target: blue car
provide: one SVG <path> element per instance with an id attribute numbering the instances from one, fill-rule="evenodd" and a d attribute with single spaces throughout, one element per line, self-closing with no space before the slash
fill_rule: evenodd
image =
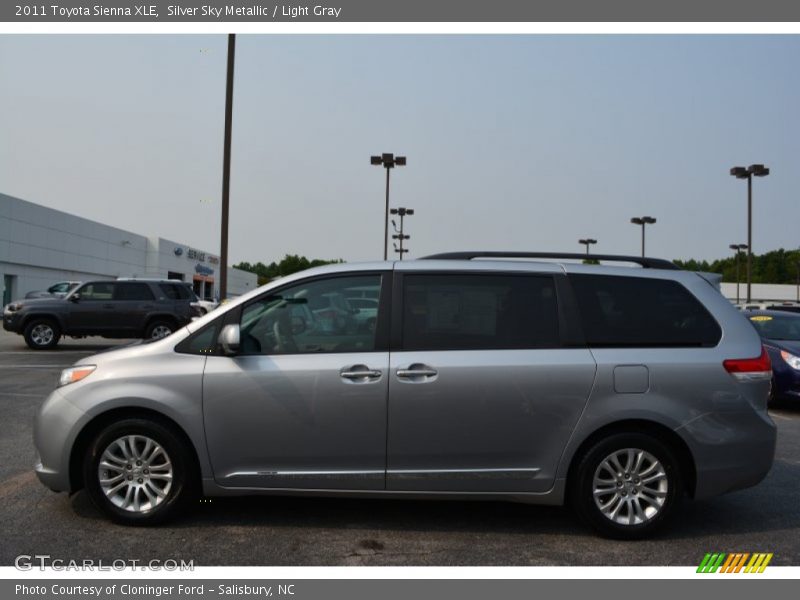
<path id="1" fill-rule="evenodd" d="M 800 314 L 795 314 L 784 311 L 770 310 L 757 310 L 744 313 L 759 333 L 770 357 L 773 370 L 773 379 L 772 400 L 800 400 Z"/>

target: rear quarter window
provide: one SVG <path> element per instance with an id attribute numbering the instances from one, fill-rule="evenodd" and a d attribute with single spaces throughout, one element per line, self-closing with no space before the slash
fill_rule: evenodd
<path id="1" fill-rule="evenodd" d="M 637 277 L 590 275 L 571 275 L 570 280 L 575 293 L 587 344 L 591 347 L 714 347 L 720 342 L 722 332 L 718 324 L 700 301 L 678 282 L 671 280 Z"/>

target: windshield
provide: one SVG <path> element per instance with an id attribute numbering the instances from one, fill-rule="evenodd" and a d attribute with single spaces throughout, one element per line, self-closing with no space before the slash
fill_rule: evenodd
<path id="1" fill-rule="evenodd" d="M 800 317 L 792 316 L 756 315 L 747 317 L 762 337 L 768 339 L 779 340 L 800 341 Z"/>

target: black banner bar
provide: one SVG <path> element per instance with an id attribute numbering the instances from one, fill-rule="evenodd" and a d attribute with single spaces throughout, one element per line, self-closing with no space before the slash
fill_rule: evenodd
<path id="1" fill-rule="evenodd" d="M 0 22 L 124 22 L 133 23 L 160 22 L 495 22 L 800 22 L 800 2 L 781 0 L 675 0 L 668 2 L 661 0 L 408 0 L 383 1 L 377 0 L 318 0 L 314 2 L 278 2 L 263 0 L 53 0 L 29 1 L 3 0 L 0 4 Z"/>

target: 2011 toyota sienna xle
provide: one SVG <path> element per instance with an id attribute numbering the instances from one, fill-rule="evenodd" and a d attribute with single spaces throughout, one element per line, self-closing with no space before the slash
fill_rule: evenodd
<path id="1" fill-rule="evenodd" d="M 133 524 L 159 522 L 174 515 L 196 495 L 295 494 L 504 500 L 546 504 L 572 504 L 581 518 L 605 535 L 634 539 L 651 533 L 673 513 L 682 496 L 704 498 L 757 484 L 770 471 L 777 431 L 766 410 L 772 368 L 756 331 L 719 291 L 697 273 L 678 270 L 664 260 L 601 256 L 640 264 L 633 267 L 545 261 L 551 253 L 452 253 L 415 261 L 331 265 L 288 276 L 239 298 L 163 339 L 97 354 L 64 371 L 59 386 L 43 403 L 35 419 L 38 478 L 58 492 L 85 488 L 98 507 L 116 521 Z M 365 290 L 378 300 L 376 320 L 364 320 L 346 299 L 363 296 Z M 345 299 L 333 310 L 330 297 Z"/>

